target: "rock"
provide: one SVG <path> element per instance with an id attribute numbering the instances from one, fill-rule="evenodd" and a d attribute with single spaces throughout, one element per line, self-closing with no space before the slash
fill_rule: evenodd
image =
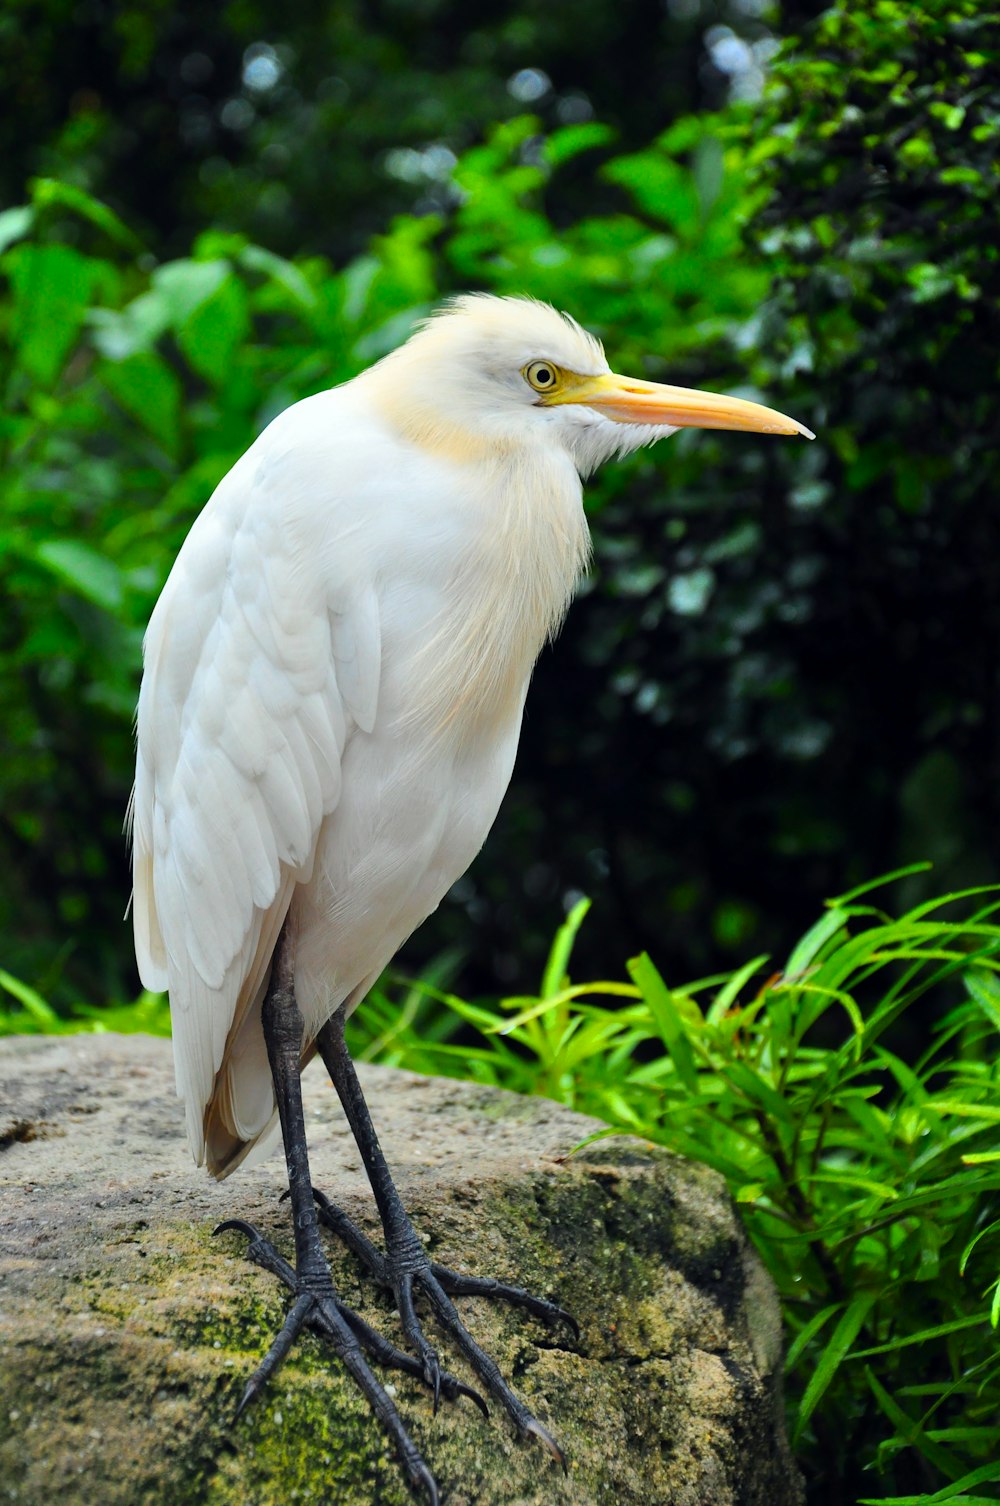
<path id="1" fill-rule="evenodd" d="M 286 1294 L 272 1277 L 243 1260 L 244 1240 L 210 1232 L 224 1216 L 241 1216 L 258 1224 L 291 1253 L 282 1159 L 216 1184 L 188 1160 L 167 1041 L 106 1035 L 0 1041 L 0 1501 L 118 1506 L 275 1506 L 308 1501 L 339 1506 L 412 1506 L 394 1455 L 362 1399 L 315 1337 L 299 1343 L 263 1400 L 232 1425 L 242 1387 L 283 1318 Z M 581 1345 L 502 1304 L 460 1301 L 470 1329 L 568 1452 L 566 1478 L 537 1445 L 519 1441 L 495 1406 L 487 1422 L 467 1400 L 432 1413 L 428 1395 L 416 1382 L 394 1372 L 397 1404 L 440 1484 L 444 1506 L 791 1506 L 801 1500 L 800 1482 L 786 1450 L 780 1396 L 780 1322 L 774 1294 L 717 1175 L 631 1139 L 611 1138 L 569 1154 L 598 1125 L 551 1102 L 369 1066 L 360 1072 L 376 1124 L 414 1221 L 438 1260 L 549 1293 L 573 1311 L 584 1330 Z M 333 1091 L 317 1063 L 304 1076 L 314 1181 L 380 1239 L 372 1199 Z M 331 1238 L 333 1274 L 343 1297 L 390 1336 L 400 1337 L 388 1300 Z M 443 1362 L 465 1378 L 462 1361 L 445 1349 Z"/>

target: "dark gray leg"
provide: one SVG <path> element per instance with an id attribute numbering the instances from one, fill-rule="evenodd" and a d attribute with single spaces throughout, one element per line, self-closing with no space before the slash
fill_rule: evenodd
<path id="1" fill-rule="evenodd" d="M 286 922 L 278 941 L 262 1017 L 284 1143 L 294 1223 L 295 1272 L 251 1226 L 239 1220 L 224 1221 L 215 1232 L 233 1228 L 251 1236 L 250 1256 L 276 1273 L 296 1294 L 283 1326 L 248 1383 L 237 1410 L 237 1416 L 258 1395 L 287 1354 L 303 1327 L 314 1327 L 328 1340 L 362 1391 L 372 1409 L 392 1439 L 411 1487 L 437 1506 L 439 1498 L 436 1483 L 405 1428 L 389 1396 L 370 1369 L 362 1352 L 362 1343 L 380 1360 L 398 1354 L 359 1318 L 351 1317 L 337 1296 L 323 1251 L 310 1179 L 301 1092 L 300 1066 L 304 1026 L 294 995 L 294 937 Z"/>
<path id="2" fill-rule="evenodd" d="M 565 1457 L 556 1442 L 508 1386 L 492 1358 L 481 1349 L 464 1326 L 448 1292 L 505 1297 L 547 1319 L 576 1323 L 562 1310 L 515 1287 L 461 1275 L 431 1262 L 404 1208 L 389 1172 L 344 1037 L 344 1015 L 342 1009 L 321 1029 L 316 1042 L 337 1091 L 364 1162 L 382 1220 L 386 1241 L 386 1254 L 382 1257 L 360 1231 L 324 1198 L 317 1196 L 323 1220 L 339 1232 L 379 1279 L 393 1290 L 406 1338 L 420 1358 L 426 1380 L 437 1391 L 441 1381 L 438 1357 L 423 1333 L 414 1307 L 414 1289 L 424 1292 L 444 1329 L 451 1335 L 481 1381 L 511 1417 L 520 1434 L 536 1436 L 565 1469 Z"/>

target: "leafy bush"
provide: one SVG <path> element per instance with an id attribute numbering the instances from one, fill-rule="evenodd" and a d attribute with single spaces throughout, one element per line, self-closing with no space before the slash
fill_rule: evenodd
<path id="1" fill-rule="evenodd" d="M 629 962 L 630 981 L 572 985 L 567 974 L 573 942 L 588 905 L 579 903 L 556 938 L 537 997 L 506 998 L 497 1008 L 470 1003 L 425 982 L 402 996 L 377 993 L 352 1022 L 353 1050 L 371 1059 L 552 1097 L 611 1125 L 706 1162 L 724 1175 L 782 1299 L 789 1341 L 787 1360 L 791 1434 L 814 1501 L 919 1503 L 1000 1499 L 996 1423 L 1000 1401 L 1000 1108 L 996 1105 L 1000 1070 L 1000 893 L 995 890 L 930 899 L 895 920 L 871 903 L 870 886 L 831 903 L 775 973 L 760 956 L 731 974 L 670 987 L 646 953 Z M 900 1055 L 893 1042 L 929 1036 L 915 1060 Z"/>

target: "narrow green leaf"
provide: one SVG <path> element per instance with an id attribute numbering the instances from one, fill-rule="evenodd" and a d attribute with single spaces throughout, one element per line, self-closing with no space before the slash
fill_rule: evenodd
<path id="1" fill-rule="evenodd" d="M 921 861 L 905 866 L 863 883 L 827 902 L 833 907 L 842 908 L 861 896 L 877 889 L 887 887 L 902 878 L 930 871 L 934 865 L 928 861 Z"/>
<path id="2" fill-rule="evenodd" d="M 679 1076 L 690 1093 L 697 1095 L 700 1090 L 695 1058 L 682 1017 L 670 990 L 647 954 L 643 954 L 628 961 L 627 966 L 631 977 L 640 990 L 649 1008 L 657 1030 L 676 1067 Z"/>
<path id="3" fill-rule="evenodd" d="M 927 1110 L 940 1114 L 952 1114 L 960 1118 L 968 1118 L 982 1121 L 986 1123 L 1000 1123 L 1000 1105 L 974 1103 L 952 1099 L 931 1099 L 926 1105 Z"/>
<path id="4" fill-rule="evenodd" d="M 831 1316 L 840 1310 L 840 1303 L 834 1303 L 826 1306 L 813 1315 L 789 1346 L 785 1359 L 785 1372 L 788 1373 L 793 1370 L 802 1352 L 812 1339 L 825 1325 Z"/>
<path id="5" fill-rule="evenodd" d="M 869 1498 L 860 1498 L 857 1506 L 951 1506 L 951 1502 L 958 1506 L 997 1506 L 996 1496 L 985 1497 L 976 1495 L 969 1495 L 964 1491 L 959 1492 L 960 1480 L 945 1494 L 901 1496 Z"/>
<path id="6" fill-rule="evenodd" d="M 763 1078 L 760 1074 L 743 1062 L 730 1062 L 726 1069 L 726 1074 L 730 1082 L 740 1090 L 749 1099 L 765 1108 L 771 1116 L 788 1125 L 794 1122 L 787 1102 Z"/>
<path id="7" fill-rule="evenodd" d="M 980 968 L 971 968 L 963 974 L 962 982 L 969 994 L 993 1025 L 1000 1031 L 1000 980 L 992 973 Z"/>
<path id="8" fill-rule="evenodd" d="M 143 250 L 141 241 L 127 225 L 105 204 L 79 187 L 64 180 L 40 177 L 32 180 L 29 186 L 34 205 L 41 210 L 54 206 L 66 207 L 94 224 L 112 239 L 129 251 L 136 252 Z"/>
<path id="9" fill-rule="evenodd" d="M 884 1353 L 895 1352 L 907 1347 L 962 1330 L 983 1325 L 985 1320 L 982 1315 L 974 1315 L 941 1324 L 877 1346 L 854 1351 L 850 1354 L 849 1359 L 854 1360 Z"/>
<path id="10" fill-rule="evenodd" d="M 991 1222 L 976 1233 L 966 1244 L 959 1259 L 958 1267 L 960 1274 L 964 1275 L 968 1261 L 975 1248 L 981 1240 L 995 1234 L 1000 1234 L 1000 1218 Z"/>
<path id="11" fill-rule="evenodd" d="M 789 956 L 784 969 L 785 980 L 792 984 L 812 964 L 817 955 L 831 938 L 844 928 L 847 922 L 847 917 L 843 911 L 836 906 L 832 906 L 824 914 L 805 934 L 797 943 Z"/>
<path id="12" fill-rule="evenodd" d="M 43 1025 L 58 1024 L 59 1018 L 56 1012 L 40 994 L 30 986 L 4 970 L 0 969 L 0 986 L 17 1000 L 34 1020 Z"/>
<path id="13" fill-rule="evenodd" d="M 917 1420 L 910 1417 L 880 1382 L 869 1366 L 865 1366 L 865 1374 L 871 1389 L 880 1407 L 907 1445 L 916 1449 L 945 1476 L 956 1481 L 962 1475 L 963 1465 L 951 1452 L 929 1438 Z"/>
<path id="14" fill-rule="evenodd" d="M 793 1445 L 798 1441 L 806 1424 L 849 1352 L 858 1333 L 865 1322 L 878 1294 L 869 1290 L 857 1294 L 846 1307 L 809 1381 L 801 1401 L 794 1428 Z"/>
<path id="15" fill-rule="evenodd" d="M 801 1180 L 805 1183 L 824 1183 L 837 1186 L 854 1187 L 874 1194 L 889 1201 L 895 1201 L 899 1196 L 898 1190 L 889 1184 L 845 1170 L 818 1171 L 813 1173 L 803 1173 Z"/>
<path id="16" fill-rule="evenodd" d="M 540 997 L 547 998 L 561 990 L 567 977 L 570 959 L 577 934 L 591 904 L 590 898 L 582 898 L 572 908 L 563 923 L 557 931 L 548 957 L 541 984 Z"/>
<path id="17" fill-rule="evenodd" d="M 765 953 L 752 959 L 728 977 L 719 990 L 706 1015 L 706 1019 L 713 1024 L 719 1023 L 733 1006 L 745 987 L 768 962 L 768 957 Z"/>

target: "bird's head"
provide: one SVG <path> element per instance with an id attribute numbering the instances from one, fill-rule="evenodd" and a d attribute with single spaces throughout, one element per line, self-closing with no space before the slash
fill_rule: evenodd
<path id="1" fill-rule="evenodd" d="M 397 419 L 418 441 L 459 454 L 555 443 L 567 451 L 583 476 L 611 457 L 626 453 L 689 426 L 815 437 L 802 424 L 780 413 L 748 400 L 622 376 L 611 372 L 601 343 L 569 317 L 542 303 L 522 298 L 476 294 L 457 297 L 432 316 L 408 342 L 368 372 Z"/>

